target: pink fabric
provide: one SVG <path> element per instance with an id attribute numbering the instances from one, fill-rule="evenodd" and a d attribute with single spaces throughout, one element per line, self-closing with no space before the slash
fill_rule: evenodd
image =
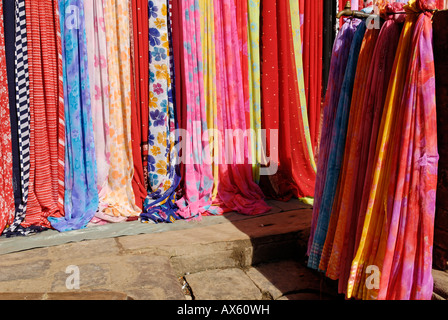
<path id="1" fill-rule="evenodd" d="M 215 26 L 216 58 L 218 121 L 218 129 L 221 135 L 220 144 L 220 156 L 218 193 L 214 204 L 219 206 L 226 211 L 232 210 L 244 214 L 255 215 L 267 212 L 271 209 L 263 200 L 264 196 L 260 188 L 253 180 L 249 137 L 245 138 L 243 134 L 247 127 L 245 108 L 246 104 L 243 88 L 243 62 L 239 53 L 236 49 L 239 45 L 237 19 L 237 9 L 234 1 L 217 0 L 214 7 L 215 11 Z M 242 134 L 233 139 L 233 135 L 236 131 Z"/>

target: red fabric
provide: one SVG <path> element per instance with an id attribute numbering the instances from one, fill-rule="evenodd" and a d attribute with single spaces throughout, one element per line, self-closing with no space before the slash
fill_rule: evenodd
<path id="1" fill-rule="evenodd" d="M 132 91 L 131 97 L 132 117 L 131 119 L 132 123 L 131 133 L 132 137 L 132 147 L 134 167 L 134 174 L 132 182 L 136 205 L 142 210 L 144 200 L 147 196 L 148 184 L 148 173 L 147 166 L 148 144 L 149 106 L 149 92 L 148 88 L 149 84 L 149 64 L 148 5 L 146 0 L 132 0 L 132 25 L 133 29 L 132 76 L 133 82 L 131 83 Z"/>
<path id="2" fill-rule="evenodd" d="M 275 175 L 269 176 L 270 188 L 264 191 L 272 197 L 282 200 L 286 200 L 292 197 L 302 198 L 314 196 L 315 173 L 310 164 L 309 154 L 307 150 L 302 117 L 300 110 L 299 88 L 297 82 L 293 37 L 290 25 L 290 7 L 287 1 L 280 0 L 276 1 L 264 0 L 262 6 L 262 93 L 263 126 L 267 131 L 267 144 L 268 150 L 277 151 L 279 156 L 278 171 Z M 270 129 L 279 131 L 278 144 L 270 145 Z"/>
<path id="3" fill-rule="evenodd" d="M 3 22 L 3 6 L 0 1 L 0 80 L 1 84 L 0 91 L 0 121 L 1 125 L 0 130 L 1 137 L 0 144 L 0 186 L 1 190 L 0 197 L 0 234 L 2 233 L 5 227 L 13 222 L 14 218 L 15 204 L 14 206 L 13 183 L 12 181 L 13 177 L 12 151 L 11 136 L 11 129 L 9 103 L 8 86 L 7 80 L 6 65 L 5 46 Z"/>
<path id="4" fill-rule="evenodd" d="M 303 11 L 303 15 L 304 22 L 302 28 L 303 48 L 303 67 L 308 116 L 311 140 L 314 153 L 317 153 L 317 148 L 319 140 L 321 117 L 322 79 L 322 55 L 323 45 L 322 41 L 323 31 L 323 0 L 305 0 L 307 1 L 299 1 Z"/>
<path id="5" fill-rule="evenodd" d="M 26 217 L 21 226 L 28 227 L 33 225 L 51 228 L 48 217 L 62 217 L 64 213 L 64 173 L 65 151 L 65 126 L 62 66 L 62 52 L 60 34 L 58 0 L 47 0 L 45 1 L 26 1 L 28 42 L 30 106 L 30 162 L 29 197 Z"/>
<path id="6" fill-rule="evenodd" d="M 179 128 L 186 128 L 186 107 L 185 81 L 183 81 L 185 76 L 183 72 L 184 68 L 183 48 L 182 15 L 181 9 L 179 1 L 182 0 L 170 0 L 172 9 L 171 13 L 172 29 L 172 37 L 175 77 L 175 104 L 177 120 Z M 185 164 L 182 162 L 180 165 L 181 182 L 179 186 L 183 186 L 185 182 Z M 182 148 L 183 151 L 186 148 Z"/>

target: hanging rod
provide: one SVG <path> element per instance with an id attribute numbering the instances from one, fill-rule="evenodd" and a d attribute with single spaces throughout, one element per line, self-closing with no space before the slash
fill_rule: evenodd
<path id="1" fill-rule="evenodd" d="M 351 2 L 349 1 L 347 1 L 343 11 L 338 12 L 337 16 L 335 17 L 339 19 L 343 16 L 349 16 L 362 19 L 367 18 L 372 18 L 374 19 L 379 17 L 379 16 L 375 14 L 371 14 L 360 11 L 352 10 L 351 7 Z"/>
<path id="2" fill-rule="evenodd" d="M 338 19 L 344 16 L 353 17 L 362 19 L 367 18 L 372 18 L 374 19 L 380 17 L 376 14 L 370 14 L 360 11 L 352 10 L 351 7 L 351 2 L 347 0 L 344 10 L 340 11 L 336 16 L 337 20 Z M 444 11 L 448 11 L 447 9 L 442 10 L 436 9 L 432 9 L 434 10 L 427 10 L 424 12 L 431 12 L 435 13 Z M 391 15 L 396 14 L 410 14 L 406 12 L 397 12 L 395 13 L 390 13 Z M 414 14 L 419 14 L 423 12 L 421 12 L 411 12 Z"/>

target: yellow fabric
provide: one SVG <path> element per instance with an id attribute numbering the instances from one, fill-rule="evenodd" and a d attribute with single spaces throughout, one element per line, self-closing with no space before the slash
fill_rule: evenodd
<path id="1" fill-rule="evenodd" d="M 381 246 L 380 237 L 386 233 L 385 226 L 388 224 L 386 220 L 387 216 L 386 208 L 387 204 L 387 178 L 391 169 L 390 156 L 391 149 L 387 147 L 389 142 L 395 134 L 400 134 L 396 131 L 398 120 L 397 107 L 402 96 L 405 80 L 409 56 L 413 25 L 419 15 L 408 15 L 404 25 L 397 51 L 391 76 L 378 139 L 375 157 L 375 167 L 373 179 L 361 237 L 358 248 L 355 248 L 356 255 L 352 262 L 351 271 L 347 287 L 347 298 L 370 299 L 376 299 L 378 294 L 377 290 L 367 290 L 366 283 L 367 274 L 365 269 L 370 265 L 376 266 L 381 270 L 382 262 L 384 255 L 384 246 Z"/>

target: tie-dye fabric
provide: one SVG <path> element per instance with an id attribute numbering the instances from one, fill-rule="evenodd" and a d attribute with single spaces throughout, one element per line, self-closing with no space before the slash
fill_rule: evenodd
<path id="1" fill-rule="evenodd" d="M 430 299 L 432 294 L 432 249 L 438 157 L 436 132 L 437 128 L 435 105 L 435 88 L 434 63 L 432 51 L 432 33 L 431 16 L 427 13 L 418 15 L 413 13 L 433 8 L 433 2 L 411 1 L 404 7 L 408 13 L 398 48 L 382 120 L 376 155 L 376 164 L 359 247 L 353 263 L 347 291 L 349 296 L 365 299 L 397 299 L 401 300 Z M 370 265 L 377 265 L 381 272 L 380 289 L 368 290 L 358 283 L 365 281 L 365 269 Z"/>
<path id="2" fill-rule="evenodd" d="M 386 227 L 387 237 L 382 237 L 380 241 L 385 245 L 380 247 L 385 253 L 380 252 L 379 256 L 384 255 L 378 299 L 397 300 L 431 300 L 433 289 L 432 269 L 435 204 L 439 155 L 437 145 L 437 127 L 434 62 L 432 36 L 432 15 L 428 13 L 419 14 L 412 35 L 411 47 L 412 60 L 407 69 L 404 92 L 399 109 L 404 114 L 402 127 L 392 145 L 399 147 L 398 165 L 390 176 L 387 198 Z M 406 12 L 412 13 L 435 9 L 433 1 L 411 0 L 405 7 Z"/>
<path id="3" fill-rule="evenodd" d="M 98 207 L 97 173 L 95 147 L 92 119 L 89 78 L 83 0 L 60 0 L 59 4 L 62 47 L 62 54 L 66 132 L 65 165 L 65 195 L 64 206 L 65 216 L 61 218 L 48 218 L 53 228 L 59 231 L 67 231 L 81 229 L 85 227 L 93 217 Z"/>

